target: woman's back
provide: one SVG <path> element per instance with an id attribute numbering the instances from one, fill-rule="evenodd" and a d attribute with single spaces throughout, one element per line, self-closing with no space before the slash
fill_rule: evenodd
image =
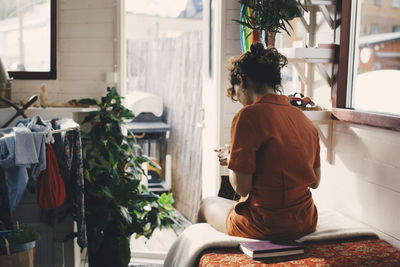
<path id="1" fill-rule="evenodd" d="M 231 140 L 230 153 L 223 153 L 221 149 L 216 150 L 221 165 L 227 165 L 231 171 L 229 176 L 230 182 L 235 191 L 242 197 L 238 203 L 223 198 L 207 198 L 202 201 L 199 213 L 199 221 L 206 221 L 218 230 L 233 235 L 261 239 L 296 239 L 311 232 L 315 231 L 318 215 L 309 188 L 318 188 L 320 178 L 319 138 L 317 130 L 309 119 L 301 111 L 290 104 L 287 97 L 281 94 L 281 69 L 287 65 L 287 59 L 274 48 L 266 48 L 260 43 L 251 44 L 251 49 L 238 57 L 232 59 L 229 66 L 231 87 L 227 89 L 228 96 L 234 101 L 238 101 L 244 106 L 234 117 L 231 128 Z"/>
<path id="2" fill-rule="evenodd" d="M 247 198 L 242 198 L 241 203 L 235 209 L 239 216 L 232 214 L 232 224 L 244 225 L 250 217 L 252 222 L 245 230 L 233 230 L 229 234 L 266 239 L 284 233 L 285 237 L 301 235 L 305 232 L 314 231 L 317 215 L 308 187 L 317 181 L 313 168 L 319 168 L 319 145 L 318 132 L 311 122 L 301 111 L 289 104 L 286 96 L 268 94 L 259 98 L 254 104 L 244 107 L 237 115 L 232 124 L 232 153 L 229 168 L 235 170 L 253 173 L 252 188 Z M 243 214 L 246 218 L 240 221 Z M 289 230 L 294 233 L 288 234 Z"/>

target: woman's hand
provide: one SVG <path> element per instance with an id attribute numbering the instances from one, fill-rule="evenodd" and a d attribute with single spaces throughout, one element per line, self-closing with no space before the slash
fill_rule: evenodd
<path id="1" fill-rule="evenodd" d="M 230 147 L 229 145 L 225 145 L 225 147 L 218 148 L 213 150 L 219 154 L 217 155 L 221 166 L 227 166 L 229 162 L 230 155 L 229 153 Z"/>

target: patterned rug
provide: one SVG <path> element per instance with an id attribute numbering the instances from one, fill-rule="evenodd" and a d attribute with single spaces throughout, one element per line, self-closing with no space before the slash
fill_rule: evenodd
<path id="1" fill-rule="evenodd" d="M 199 266 L 203 267 L 220 266 L 229 266 L 233 267 L 238 266 L 248 266 L 267 267 L 277 266 L 281 267 L 286 266 L 316 266 L 320 267 L 331 266 L 349 267 L 360 266 L 389 267 L 400 267 L 400 250 L 385 242 L 376 238 L 358 238 L 356 239 L 334 241 L 326 241 L 306 244 L 305 252 L 303 255 L 282 257 L 277 257 L 260 260 L 253 260 L 244 255 L 239 249 L 210 249 L 205 251 L 201 257 L 199 262 Z"/>

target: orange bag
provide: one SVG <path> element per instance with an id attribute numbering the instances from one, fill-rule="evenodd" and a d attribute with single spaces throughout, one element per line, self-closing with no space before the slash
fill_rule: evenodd
<path id="1" fill-rule="evenodd" d="M 66 196 L 65 185 L 60 173 L 57 161 L 51 144 L 48 144 L 46 148 L 46 169 L 41 172 L 38 178 L 38 191 L 37 200 L 40 207 L 47 210 L 55 209 L 63 204 Z"/>

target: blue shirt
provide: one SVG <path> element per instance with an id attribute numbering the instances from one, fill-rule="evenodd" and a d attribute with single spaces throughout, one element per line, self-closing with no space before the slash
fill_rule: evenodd
<path id="1" fill-rule="evenodd" d="M 14 127 L 13 130 L 7 133 L 0 133 L 0 165 L 4 170 L 5 177 L 7 188 L 10 207 L 10 211 L 13 212 L 20 201 L 24 193 L 30 177 L 36 179 L 42 170 L 46 168 L 45 132 L 32 132 L 29 128 L 23 127 Z"/>

